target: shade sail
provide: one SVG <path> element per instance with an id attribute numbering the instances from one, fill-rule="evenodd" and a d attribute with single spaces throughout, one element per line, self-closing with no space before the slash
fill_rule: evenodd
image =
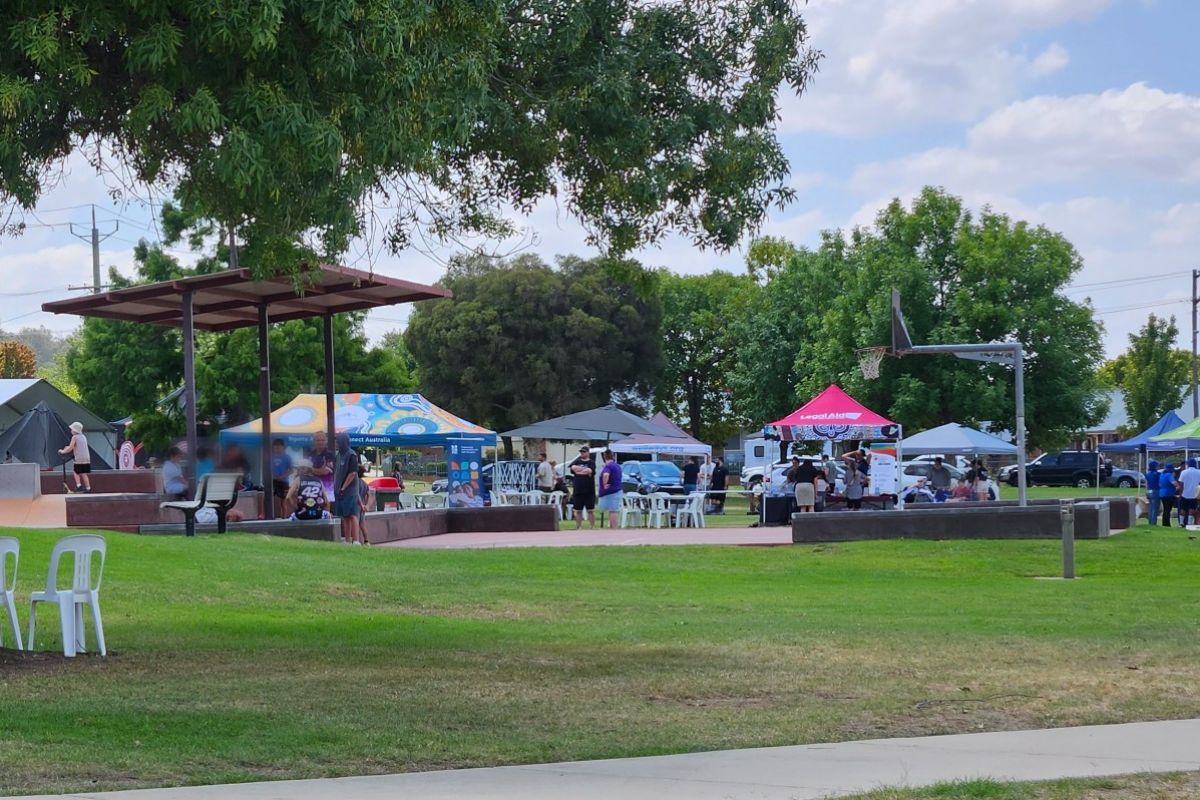
<path id="1" fill-rule="evenodd" d="M 1147 445 L 1147 449 L 1158 451 L 1185 450 L 1200 449 L 1200 416 L 1187 423 L 1176 427 L 1162 434 L 1149 437 Z"/>
<path id="2" fill-rule="evenodd" d="M 1158 451 L 1178 449 L 1152 440 L 1153 437 L 1168 434 L 1184 426 L 1184 422 L 1175 411 L 1169 411 L 1149 428 L 1129 439 L 1120 442 L 1108 443 L 1099 445 L 1099 450 L 1105 452 L 1122 452 L 1129 453 L 1146 451 Z M 1200 443 L 1200 439 L 1196 439 L 1191 446 L 1181 449 L 1196 449 Z"/>
<path id="3" fill-rule="evenodd" d="M 444 446 L 448 441 L 479 437 L 487 445 L 495 445 L 495 433 L 443 410 L 419 394 L 372 394 L 350 393 L 335 395 L 335 426 L 338 431 L 349 433 L 351 444 L 377 446 Z M 271 437 L 284 439 L 291 446 L 306 446 L 315 432 L 326 429 L 325 395 L 302 394 L 271 414 Z M 221 443 L 253 444 L 261 441 L 262 423 L 260 419 L 221 431 Z"/>
<path id="4" fill-rule="evenodd" d="M 1015 455 L 1017 450 L 1015 445 L 984 432 L 956 423 L 949 423 L 916 434 L 902 440 L 902 449 L 905 454 L 917 455 L 930 454 L 953 455 Z"/>
<path id="5" fill-rule="evenodd" d="M 39 402 L 0 435 L 0 463 L 9 452 L 19 461 L 26 463 L 35 463 L 46 469 L 57 467 L 71 460 L 71 455 L 61 455 L 58 451 L 68 445 L 72 435 L 67 422 L 44 402 Z M 89 446 L 92 468 L 108 469 L 109 465 Z"/>
<path id="6" fill-rule="evenodd" d="M 504 432 L 502 436 L 562 441 L 611 441 L 639 434 L 672 438 L 673 431 L 611 405 L 596 408 L 546 420 Z"/>
<path id="7" fill-rule="evenodd" d="M 831 385 L 806 404 L 787 416 L 764 427 L 764 437 L 786 441 L 803 440 L 825 440 L 836 441 L 849 439 L 894 438 L 899 435 L 899 425 L 866 408 L 836 385 Z"/>
<path id="8" fill-rule="evenodd" d="M 664 430 L 674 431 L 676 435 L 668 436 L 645 434 L 637 434 L 611 442 L 610 448 L 612 452 L 642 454 L 711 455 L 712 450 L 711 446 L 701 442 L 688 434 L 665 415 L 659 412 L 650 421 Z"/>

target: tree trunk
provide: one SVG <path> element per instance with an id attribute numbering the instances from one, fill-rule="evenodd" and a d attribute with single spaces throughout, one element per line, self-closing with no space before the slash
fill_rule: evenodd
<path id="1" fill-rule="evenodd" d="M 506 436 L 501 437 L 503 444 L 503 454 L 504 452 L 503 460 L 513 460 L 512 437 Z"/>

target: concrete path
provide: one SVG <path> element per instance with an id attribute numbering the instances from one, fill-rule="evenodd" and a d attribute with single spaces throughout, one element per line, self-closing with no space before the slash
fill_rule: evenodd
<path id="1" fill-rule="evenodd" d="M 882 787 L 915 786 L 975 778 L 1024 781 L 1137 773 L 1200 770 L 1200 720 L 1177 721 L 870 741 L 697 753 L 671 756 L 347 778 L 50 796 L 46 798 L 111 798 L 115 800 L 359 800 L 442 800 L 469 798 L 479 800 L 612 800 L 663 800 L 670 797 L 697 800 L 810 800 L 856 793 Z"/>
<path id="2" fill-rule="evenodd" d="M 492 533 L 458 533 L 416 538 L 389 543 L 381 546 L 426 549 L 457 549 L 523 547 L 630 546 L 657 545 L 774 545 L 791 544 L 791 528 L 787 526 L 748 528 L 618 529 L 591 529 L 573 530 L 573 523 L 563 523 L 567 528 L 559 531 Z"/>

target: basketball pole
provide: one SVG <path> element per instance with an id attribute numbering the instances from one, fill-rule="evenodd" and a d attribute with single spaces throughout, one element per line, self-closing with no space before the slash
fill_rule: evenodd
<path id="1" fill-rule="evenodd" d="M 1016 429 L 1015 433 L 1017 450 L 1018 503 L 1021 508 L 1027 506 L 1026 448 L 1023 347 L 1020 343 L 996 342 L 983 344 L 911 345 L 897 352 L 902 355 L 913 354 L 950 354 L 975 360 L 993 361 L 1000 363 L 1011 362 L 1014 367 L 1015 380 L 1014 395 L 1016 410 Z M 978 358 L 994 354 L 1000 358 Z"/>

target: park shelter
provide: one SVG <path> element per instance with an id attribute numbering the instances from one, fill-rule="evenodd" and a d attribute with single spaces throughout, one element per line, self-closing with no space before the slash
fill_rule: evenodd
<path id="1" fill-rule="evenodd" d="M 116 438 L 114 427 L 44 379 L 0 379 L 0 431 L 6 431 L 15 425 L 19 419 L 41 403 L 68 422 L 80 421 L 91 450 L 100 458 L 96 465 L 103 464 L 105 468 L 114 461 Z M 0 450 L 0 460 L 4 456 Z"/>
<path id="2" fill-rule="evenodd" d="M 496 437 L 494 432 L 458 417 L 433 404 L 420 394 L 382 394 L 349 393 L 334 395 L 334 428 L 339 432 L 348 433 L 352 446 L 411 447 L 445 446 L 449 440 L 469 437 L 479 440 L 483 446 L 495 446 Z M 318 394 L 301 394 L 271 414 L 271 437 L 283 439 L 289 446 L 307 446 L 316 431 L 328 430 L 323 396 Z M 258 419 L 220 431 L 221 444 L 257 445 L 261 442 L 263 433 L 262 419 Z"/>
<path id="3" fill-rule="evenodd" d="M 42 469 L 53 469 L 71 460 L 71 455 L 63 455 L 58 452 L 69 444 L 72 436 L 68 422 L 44 401 L 40 401 L 0 434 L 0 460 L 10 454 L 19 462 L 39 464 Z M 108 470 L 109 465 L 89 443 L 92 467 Z"/>
<path id="4" fill-rule="evenodd" d="M 906 437 L 901 444 L 904 452 L 913 455 L 959 455 L 970 456 L 998 455 L 1015 456 L 1017 449 L 1014 444 L 982 431 L 956 423 L 949 423 Z"/>
<path id="5" fill-rule="evenodd" d="M 650 421 L 665 431 L 675 431 L 674 435 L 670 436 L 650 434 L 636 434 L 614 441 L 609 445 L 609 449 L 616 453 L 645 454 L 686 455 L 711 456 L 712 448 L 688 434 L 660 411 Z"/>
<path id="6" fill-rule="evenodd" d="M 250 270 L 238 268 L 104 292 L 43 304 L 42 311 L 180 328 L 182 333 L 183 367 L 183 393 L 188 451 L 194 453 L 197 443 L 197 418 L 195 380 L 195 330 L 224 331 L 245 327 L 258 327 L 260 416 L 265 421 L 262 433 L 262 484 L 270 485 L 270 382 L 269 323 L 299 319 L 320 318 L 323 323 L 326 422 L 330 425 L 329 436 L 333 438 L 335 384 L 333 338 L 333 319 L 336 314 L 452 296 L 448 290 L 334 265 L 321 264 L 299 274 L 257 275 Z M 263 503 L 267 518 L 273 517 L 273 504 Z"/>
<path id="7" fill-rule="evenodd" d="M 592 409 L 549 419 L 504 432 L 501 436 L 539 439 L 568 442 L 577 441 L 602 441 L 609 442 L 632 435 L 650 435 L 670 438 L 678 429 L 665 428 L 610 404 Z"/>

